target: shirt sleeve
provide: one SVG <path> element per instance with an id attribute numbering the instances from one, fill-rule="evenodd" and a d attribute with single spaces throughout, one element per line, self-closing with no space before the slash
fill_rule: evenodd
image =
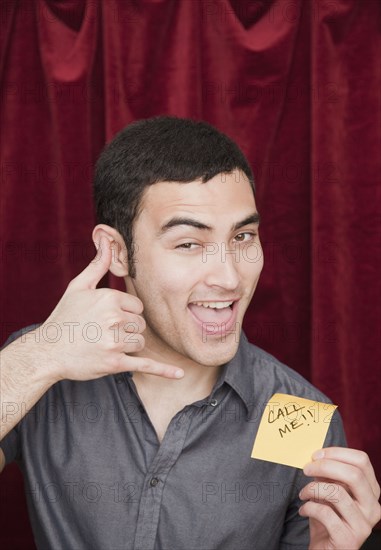
<path id="1" fill-rule="evenodd" d="M 285 519 L 283 532 L 278 550 L 306 550 L 309 545 L 309 519 L 299 515 L 298 511 L 303 502 L 298 497 L 299 491 L 308 483 L 313 479 L 304 475 L 301 469 L 295 488 L 295 497 L 288 508 Z M 330 425 L 323 447 L 338 446 L 347 447 L 347 443 L 342 421 L 340 414 L 336 408 L 332 418 Z"/>
<path id="2" fill-rule="evenodd" d="M 0 444 L 0 448 L 2 449 L 5 456 L 6 464 L 8 464 L 16 460 L 21 460 L 21 449 L 19 433 L 19 423 L 1 440 Z M 19 338 L 23 335 L 39 326 L 39 324 L 33 324 L 17 331 L 11 334 L 1 348 L 0 352 L 1 351 L 14 341 Z"/>

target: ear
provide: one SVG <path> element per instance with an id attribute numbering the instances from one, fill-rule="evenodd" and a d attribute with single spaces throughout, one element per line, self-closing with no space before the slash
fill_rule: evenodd
<path id="1" fill-rule="evenodd" d="M 101 237 L 105 237 L 109 240 L 112 251 L 112 259 L 110 268 L 110 272 L 117 277 L 123 277 L 128 276 L 128 258 L 127 249 L 123 238 L 118 231 L 110 226 L 103 224 L 99 224 L 94 227 L 92 235 L 93 241 L 97 248 Z"/>

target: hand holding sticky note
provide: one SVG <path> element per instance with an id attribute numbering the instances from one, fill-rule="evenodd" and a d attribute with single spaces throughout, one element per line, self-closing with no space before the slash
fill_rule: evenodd
<path id="1" fill-rule="evenodd" d="M 337 406 L 286 394 L 277 393 L 273 395 L 265 407 L 254 444 L 251 457 L 299 468 L 303 468 L 311 459 L 313 452 L 322 447 L 329 427 L 332 416 Z"/>

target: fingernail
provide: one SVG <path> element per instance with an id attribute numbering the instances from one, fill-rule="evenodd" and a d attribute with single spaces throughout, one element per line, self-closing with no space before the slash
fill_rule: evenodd
<path id="1" fill-rule="evenodd" d="M 175 377 L 178 378 L 182 378 L 184 374 L 185 373 L 181 370 L 177 370 L 175 373 Z"/>
<path id="2" fill-rule="evenodd" d="M 309 462 L 309 464 L 305 465 L 303 469 L 304 474 L 307 476 L 309 476 L 311 474 L 312 470 L 312 466 Z"/>
<path id="3" fill-rule="evenodd" d="M 322 459 L 324 456 L 324 450 L 322 449 L 315 451 L 312 455 L 313 460 L 315 460 Z"/>

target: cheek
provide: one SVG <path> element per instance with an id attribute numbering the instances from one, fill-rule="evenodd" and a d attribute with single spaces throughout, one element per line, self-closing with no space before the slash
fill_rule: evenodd
<path id="1" fill-rule="evenodd" d="M 141 268 L 137 272 L 136 288 L 141 296 L 166 302 L 178 301 L 180 295 L 187 299 L 187 294 L 191 290 L 197 279 L 197 269 L 191 267 L 188 262 L 171 261 L 164 253 L 159 260 L 147 262 L 144 267 L 141 262 Z"/>
<path id="2" fill-rule="evenodd" d="M 263 253 L 259 259 L 255 262 L 253 262 L 252 267 L 252 271 L 257 278 L 259 277 L 263 269 L 264 265 L 264 262 Z"/>
<path id="3" fill-rule="evenodd" d="M 151 272 L 150 278 L 155 287 L 159 287 L 168 292 L 174 294 L 180 291 L 183 293 L 191 289 L 200 277 L 201 273 L 201 255 L 199 258 L 195 256 L 191 257 L 186 257 L 186 255 L 175 254 L 169 251 L 161 250 L 160 253 L 150 260 Z"/>
<path id="4" fill-rule="evenodd" d="M 242 249 L 242 255 L 243 263 L 249 266 L 249 269 L 253 272 L 258 272 L 260 273 L 263 267 L 264 260 L 263 253 L 263 249 L 259 243 L 254 243 Z"/>
<path id="5" fill-rule="evenodd" d="M 253 284 L 259 277 L 263 268 L 263 255 L 259 255 L 258 257 L 250 256 L 247 255 L 245 259 L 242 255 L 241 260 L 238 267 L 238 271 L 242 284 L 247 285 Z"/>

